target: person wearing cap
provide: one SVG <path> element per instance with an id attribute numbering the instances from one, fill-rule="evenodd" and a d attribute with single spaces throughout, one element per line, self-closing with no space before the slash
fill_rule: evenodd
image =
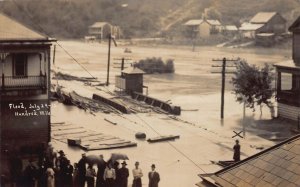
<path id="1" fill-rule="evenodd" d="M 36 166 L 33 164 L 33 160 L 31 159 L 29 159 L 29 163 L 26 167 L 23 174 L 23 178 L 24 182 L 23 186 L 26 187 L 35 187 L 36 174 L 37 170 Z"/>
<path id="2" fill-rule="evenodd" d="M 118 170 L 119 176 L 119 185 L 116 187 L 127 187 L 128 185 L 129 170 L 126 167 L 127 163 L 124 161 L 121 163 L 122 167 Z"/>
<path id="3" fill-rule="evenodd" d="M 63 166 L 61 173 L 62 173 L 62 183 L 64 187 L 72 187 L 73 185 L 73 180 L 72 182 L 74 167 L 71 165 L 70 160 L 67 160 L 67 164 L 64 168 Z"/>
<path id="4" fill-rule="evenodd" d="M 160 176 L 158 172 L 155 171 L 155 166 L 153 163 L 151 166 L 151 170 L 148 174 L 149 182 L 149 187 L 158 187 L 158 184 L 160 180 Z"/>
<path id="5" fill-rule="evenodd" d="M 240 147 L 239 140 L 236 140 L 236 143 L 233 148 L 234 152 L 233 158 L 235 162 L 241 161 L 240 160 Z"/>
<path id="6" fill-rule="evenodd" d="M 78 177 L 79 187 L 83 187 L 85 186 L 86 176 L 85 178 L 86 172 L 86 162 L 87 164 L 86 158 L 86 154 L 84 153 L 83 152 L 82 157 L 79 161 L 77 167 L 78 165 Z"/>
<path id="7" fill-rule="evenodd" d="M 142 170 L 139 168 L 139 162 L 136 162 L 135 165 L 135 169 L 132 170 L 133 176 L 134 177 L 132 187 L 140 187 L 142 186 L 142 182 L 141 179 L 143 176 Z"/>

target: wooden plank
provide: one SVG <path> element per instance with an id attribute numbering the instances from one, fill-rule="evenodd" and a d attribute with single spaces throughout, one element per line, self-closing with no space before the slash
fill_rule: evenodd
<path id="1" fill-rule="evenodd" d="M 52 129 L 52 131 L 57 131 L 70 130 L 83 129 L 83 127 L 60 127 Z"/>
<path id="2" fill-rule="evenodd" d="M 86 132 L 85 130 L 83 131 L 78 131 L 70 132 L 66 132 L 62 133 L 54 134 L 54 136 L 61 136 L 71 134 L 80 134 Z"/>
<path id="3" fill-rule="evenodd" d="M 172 140 L 174 140 L 181 137 L 179 135 L 173 136 L 175 135 L 170 135 L 168 136 L 160 136 L 153 138 L 149 138 L 147 141 L 151 143 L 165 141 Z"/>

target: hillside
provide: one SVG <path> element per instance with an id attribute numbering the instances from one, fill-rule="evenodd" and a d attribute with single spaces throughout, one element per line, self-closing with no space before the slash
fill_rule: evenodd
<path id="1" fill-rule="evenodd" d="M 96 21 L 106 21 L 121 26 L 123 32 L 126 37 L 158 37 L 162 30 L 166 34 L 174 36 L 181 34 L 181 25 L 189 19 L 195 19 L 200 18 L 204 12 L 209 18 L 218 18 L 222 23 L 239 25 L 242 21 L 246 20 L 253 16 L 257 11 L 279 11 L 288 21 L 288 25 L 300 15 L 300 4 L 298 0 L 221 0 L 163 0 L 124 0 L 126 1 L 116 0 L 19 0 L 9 1 L 0 1 L 0 11 L 30 26 L 51 36 L 59 38 L 80 38 L 87 34 L 87 27 Z"/>

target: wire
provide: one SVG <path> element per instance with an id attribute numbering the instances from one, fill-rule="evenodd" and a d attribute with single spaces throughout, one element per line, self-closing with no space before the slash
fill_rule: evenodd
<path id="1" fill-rule="evenodd" d="M 38 27 L 47 37 L 51 38 L 52 37 L 48 35 L 41 25 L 35 22 L 34 23 L 34 18 L 28 13 L 29 12 L 25 10 L 14 0 L 11 1 L 16 5 L 16 6 L 19 10 L 23 11 L 34 25 Z M 96 79 L 83 65 L 78 62 L 78 60 L 77 60 L 57 41 L 54 42 L 69 56 L 83 69 L 93 78 Z"/>
<path id="2" fill-rule="evenodd" d="M 205 173 L 208 173 L 204 170 L 194 161 L 187 155 L 171 143 L 172 142 L 167 141 L 170 146 L 172 147 L 179 153 L 187 159 L 192 163 L 199 169 Z M 144 120 L 139 116 L 136 114 L 135 114 L 138 118 L 150 128 L 156 133 L 159 135 L 162 135 L 157 131 Z"/>

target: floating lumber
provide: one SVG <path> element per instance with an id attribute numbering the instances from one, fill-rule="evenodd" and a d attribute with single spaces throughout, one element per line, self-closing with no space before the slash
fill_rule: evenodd
<path id="1" fill-rule="evenodd" d="M 117 148 L 121 148 L 137 146 L 137 143 L 122 139 L 114 136 L 96 132 L 91 130 L 88 130 L 83 127 L 77 126 L 70 124 L 52 124 L 51 129 L 53 133 L 52 134 L 52 138 L 61 142 L 66 143 L 69 145 L 74 146 L 80 147 L 82 149 L 87 151 L 92 150 L 113 149 Z"/>
<path id="2" fill-rule="evenodd" d="M 137 92 L 133 92 L 131 96 L 134 99 L 140 101 L 142 101 L 154 107 L 158 107 L 160 109 L 171 114 L 178 115 L 180 115 L 181 112 L 181 108 L 178 106 L 172 106 L 168 103 L 142 94 Z"/>
<path id="3" fill-rule="evenodd" d="M 216 164 L 222 166 L 223 167 L 227 167 L 235 163 L 235 161 L 234 160 L 231 160 L 227 161 L 220 161 L 216 162 Z"/>
<path id="4" fill-rule="evenodd" d="M 153 138 L 149 138 L 147 141 L 151 143 L 165 141 L 174 140 L 180 138 L 180 136 L 179 135 L 173 136 L 175 135 L 170 135 L 168 136 L 160 136 Z"/>
<path id="5" fill-rule="evenodd" d="M 95 95 L 94 93 L 92 98 L 95 100 L 100 101 L 111 106 L 116 109 L 122 112 L 123 113 L 124 113 L 128 114 L 129 112 L 129 111 L 126 106 L 123 105 L 112 100 L 101 96 L 96 94 Z"/>

